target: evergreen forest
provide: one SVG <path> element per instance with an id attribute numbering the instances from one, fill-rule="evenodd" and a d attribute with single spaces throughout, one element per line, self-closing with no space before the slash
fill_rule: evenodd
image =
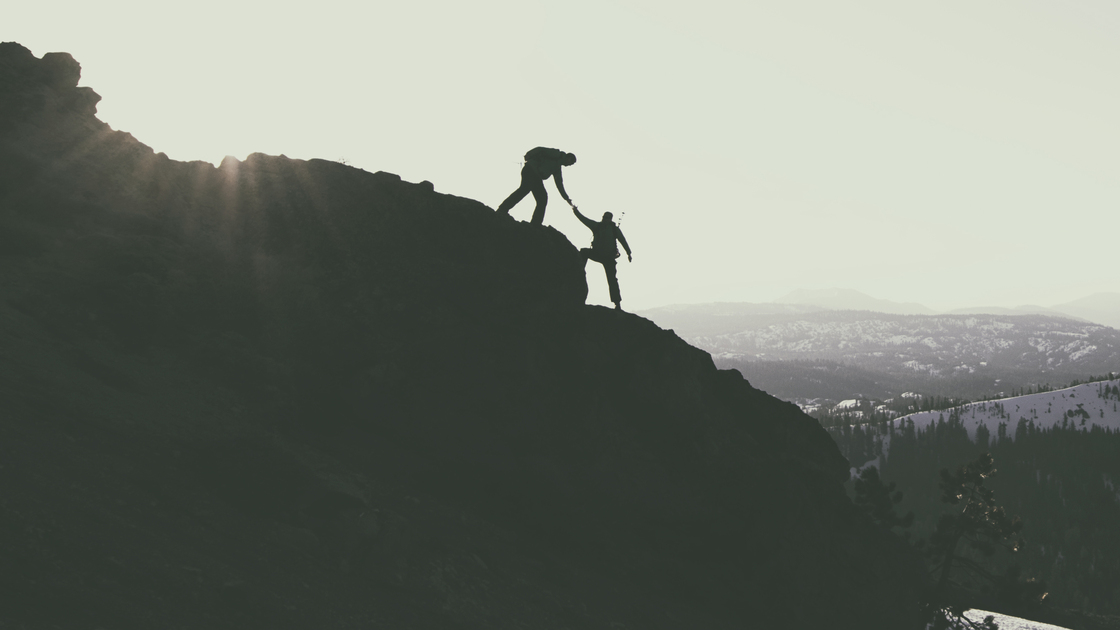
<path id="1" fill-rule="evenodd" d="M 981 425 L 972 442 L 957 412 L 951 410 L 925 431 L 904 420 L 899 428 L 888 422 L 871 425 L 835 427 L 828 429 L 844 453 L 855 466 L 878 458 L 882 480 L 895 483 L 902 496 L 898 512 L 914 514 L 913 526 L 906 535 L 916 540 L 929 538 L 945 508 L 938 485 L 938 470 L 954 469 L 986 452 L 991 453 L 997 472 L 987 484 L 1008 514 L 1022 517 L 1023 549 L 997 560 L 1006 567 L 1020 567 L 1022 578 L 1043 581 L 1047 587 L 1047 606 L 1101 615 L 1120 615 L 1120 456 L 1120 432 L 1094 426 L 1086 431 L 1077 420 L 1065 418 L 1060 424 L 1046 428 L 1026 419 L 1000 425 L 996 435 L 992 435 Z M 890 448 L 883 454 L 882 438 L 889 437 Z"/>

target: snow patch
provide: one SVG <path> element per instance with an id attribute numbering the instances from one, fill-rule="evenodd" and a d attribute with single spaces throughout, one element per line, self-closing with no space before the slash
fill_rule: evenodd
<path id="1" fill-rule="evenodd" d="M 982 622 L 988 616 L 992 616 L 1000 629 L 1001 630 L 1068 630 L 1067 628 L 1005 615 L 997 613 L 975 609 L 971 609 L 966 611 L 964 616 L 973 621 L 978 623 Z"/>
<path id="2" fill-rule="evenodd" d="M 991 440 L 997 440 L 1002 423 L 1008 439 L 1014 439 L 1019 423 L 1033 424 L 1036 429 L 1062 427 L 1064 421 L 1067 427 L 1086 432 L 1096 427 L 1120 432 L 1120 401 L 1105 394 L 1105 389 L 1120 386 L 1120 380 L 1087 383 L 1064 389 L 990 401 L 978 402 L 943 410 L 918 412 L 890 420 L 896 432 L 907 422 L 913 422 L 915 430 L 927 430 L 941 418 L 947 420 L 954 414 L 958 415 L 971 440 L 976 441 L 977 429 L 982 425 L 986 427 Z M 883 454 L 889 452 L 890 434 L 883 436 Z M 901 395 L 908 397 L 909 392 Z"/>

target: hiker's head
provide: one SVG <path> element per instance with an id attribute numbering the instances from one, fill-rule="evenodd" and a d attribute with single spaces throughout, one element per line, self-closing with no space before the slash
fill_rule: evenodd
<path id="1" fill-rule="evenodd" d="M 609 212 L 604 212 L 602 219 L 603 222 L 611 222 L 613 219 L 613 215 L 612 213 L 608 211 Z"/>
<path id="2" fill-rule="evenodd" d="M 571 153 L 564 153 L 562 159 L 562 165 L 566 166 L 570 166 L 576 164 L 576 156 Z"/>

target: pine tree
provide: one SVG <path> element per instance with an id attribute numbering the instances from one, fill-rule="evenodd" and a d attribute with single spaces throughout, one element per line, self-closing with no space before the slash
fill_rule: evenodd
<path id="1" fill-rule="evenodd" d="M 914 512 L 910 512 L 900 518 L 894 511 L 894 506 L 902 501 L 903 495 L 901 491 L 896 491 L 896 483 L 884 484 L 881 480 L 878 469 L 874 466 L 868 466 L 861 471 L 860 476 L 854 483 L 855 495 L 854 503 L 868 514 L 881 526 L 889 530 L 894 527 L 908 528 L 912 525 L 914 518 Z"/>
<path id="2" fill-rule="evenodd" d="M 955 593 L 951 578 L 955 570 L 981 580 L 996 588 L 1001 597 L 1013 600 L 1019 604 L 1039 604 L 1045 596 L 1045 586 L 1039 582 L 1018 580 L 1019 570 L 1013 567 L 1003 575 L 995 574 L 969 556 L 968 550 L 979 552 L 985 558 L 992 557 L 999 546 L 1015 552 L 1023 547 L 1023 540 L 1018 535 L 1023 525 L 1019 517 L 1009 517 L 1003 507 L 996 505 L 992 490 L 983 483 L 996 473 L 993 457 L 985 452 L 974 461 L 959 467 L 953 474 L 942 468 L 939 485 L 943 502 L 960 507 L 941 516 L 929 541 L 927 552 L 932 562 L 932 571 L 936 579 L 927 607 L 934 628 L 976 629 L 993 627 L 994 623 L 987 620 L 982 624 L 968 620 L 963 615 L 966 608 Z"/>

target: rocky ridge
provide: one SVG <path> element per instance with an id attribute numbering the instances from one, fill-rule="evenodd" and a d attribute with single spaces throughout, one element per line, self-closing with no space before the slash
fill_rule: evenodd
<path id="1" fill-rule="evenodd" d="M 849 465 L 820 426 L 795 408 L 751 387 L 736 371 L 717 370 L 710 356 L 640 317 L 583 305 L 587 287 L 576 250 L 559 232 L 499 216 L 475 201 L 436 193 L 433 186 L 324 161 L 255 155 L 214 165 L 176 162 L 95 119 L 97 94 L 77 85 L 81 67 L 64 52 L 37 58 L 17 43 L 0 44 L 0 529 L 0 612 L 10 624 L 119 627 L 667 628 L 810 627 L 906 628 L 915 625 L 918 564 L 899 543 L 856 514 L 842 487 Z"/>

